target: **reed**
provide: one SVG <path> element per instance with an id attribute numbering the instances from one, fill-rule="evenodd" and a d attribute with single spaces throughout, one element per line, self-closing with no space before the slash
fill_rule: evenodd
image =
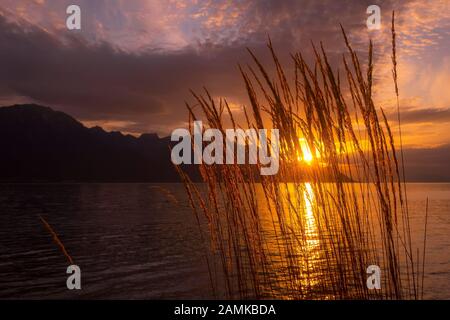
<path id="1" fill-rule="evenodd" d="M 51 226 L 43 217 L 39 215 L 39 218 L 43 224 L 45 228 L 49 233 L 51 235 L 54 242 L 59 248 L 63 254 L 66 258 L 69 264 L 73 266 L 74 262 L 71 256 L 70 256 L 61 240 L 59 238 L 56 232 L 55 232 Z"/>
<path id="2" fill-rule="evenodd" d="M 300 52 L 292 55 L 295 80 L 290 82 L 270 40 L 268 46 L 274 66 L 274 74 L 270 74 L 253 52 L 248 50 L 255 64 L 239 68 L 248 94 L 250 106 L 244 109 L 245 124 L 238 124 L 225 99 L 214 100 L 206 89 L 202 95 L 192 92 L 197 104 L 187 105 L 190 119 L 204 118 L 210 127 L 224 131 L 226 121 L 235 129 L 240 127 L 255 128 L 273 127 L 280 130 L 280 170 L 276 176 L 258 176 L 260 165 L 200 165 L 203 184 L 193 183 L 183 171 L 178 168 L 197 219 L 202 237 L 210 240 L 211 255 L 207 257 L 208 266 L 214 294 L 222 290 L 227 298 L 344 299 L 401 299 L 418 298 L 418 287 L 416 261 L 413 256 L 403 167 L 405 159 L 398 160 L 394 136 L 383 110 L 376 106 L 372 98 L 373 72 L 373 44 L 369 42 L 368 63 L 364 67 L 342 28 L 343 39 L 348 52 L 342 56 L 344 80 L 331 66 L 323 43 L 318 47 L 312 44 L 315 60 L 313 64 L 308 64 Z M 381 290 L 369 290 L 366 285 L 366 267 L 374 264 L 380 266 L 383 280 Z M 398 100 L 394 18 L 392 23 L 393 47 L 393 71 L 396 95 Z"/>

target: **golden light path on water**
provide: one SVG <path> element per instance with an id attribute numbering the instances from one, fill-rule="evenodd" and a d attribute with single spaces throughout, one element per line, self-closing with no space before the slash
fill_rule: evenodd
<path id="1" fill-rule="evenodd" d="M 315 287 L 321 284 L 323 268 L 323 258 L 325 254 L 322 250 L 319 236 L 318 223 L 316 219 L 318 211 L 314 189 L 312 183 L 301 183 L 299 184 L 289 183 L 280 185 L 281 196 L 284 200 L 283 208 L 284 214 L 282 218 L 282 222 L 283 226 L 279 225 L 280 221 L 278 220 L 276 231 L 273 231 L 273 227 L 267 219 L 265 226 L 267 231 L 272 234 L 268 244 L 270 248 L 268 251 L 274 254 L 271 264 L 272 275 L 279 279 L 275 281 L 279 284 L 279 292 L 275 294 L 276 297 L 290 299 L 294 297 L 288 294 L 284 295 L 284 288 L 299 295 L 297 298 L 306 298 L 315 294 Z M 284 228 L 283 237 L 276 237 L 275 234 L 280 234 L 280 228 Z M 289 275 L 288 270 L 293 273 Z"/>
<path id="2" fill-rule="evenodd" d="M 321 276 L 317 272 L 320 256 L 320 244 L 318 236 L 318 230 L 316 220 L 314 214 L 315 196 L 313 188 L 310 183 L 305 183 L 302 189 L 304 203 L 303 214 L 303 230 L 304 233 L 303 240 L 304 238 L 303 251 L 299 258 L 301 260 L 299 265 L 303 265 L 302 272 L 305 276 L 301 278 L 302 284 L 301 282 L 302 287 L 306 287 L 310 289 L 319 283 L 318 277 Z"/>
<path id="3" fill-rule="evenodd" d="M 303 191 L 303 195 L 305 203 L 305 208 L 304 212 L 305 216 L 305 231 L 306 239 L 309 251 L 316 249 L 319 244 L 319 240 L 317 239 L 317 235 L 318 231 L 316 221 L 314 216 L 313 207 L 315 199 L 313 189 L 310 183 L 305 183 L 305 190 Z"/>

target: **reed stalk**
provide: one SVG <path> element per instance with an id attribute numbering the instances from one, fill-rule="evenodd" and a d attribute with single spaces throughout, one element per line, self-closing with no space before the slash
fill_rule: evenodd
<path id="1" fill-rule="evenodd" d="M 225 137 L 225 121 L 231 123 L 234 129 L 242 127 L 255 128 L 271 127 L 280 129 L 280 170 L 276 176 L 257 176 L 261 165 L 199 165 L 204 184 L 195 184 L 179 169 L 201 230 L 206 230 L 213 258 L 207 262 L 215 291 L 224 283 L 225 296 L 229 298 L 342 299 L 399 299 L 418 298 L 418 285 L 412 248 L 405 183 L 403 151 L 400 171 L 395 141 L 390 125 L 382 109 L 375 104 L 372 97 L 374 63 L 372 42 L 369 43 L 368 64 L 364 67 L 342 28 L 342 32 L 347 51 L 342 57 L 344 77 L 333 70 L 323 44 L 318 47 L 312 43 L 315 60 L 313 64 L 308 64 L 300 52 L 292 55 L 294 82 L 290 82 L 270 40 L 267 45 L 274 65 L 274 74 L 270 73 L 250 49 L 249 53 L 255 64 L 239 68 L 248 94 L 249 107 L 244 108 L 245 122 L 238 124 L 225 99 L 214 100 L 206 89 L 203 94 L 193 93 L 196 105 L 187 105 L 190 119 L 204 118 L 209 127 L 221 129 Z M 366 267 L 374 264 L 380 266 L 383 277 L 382 290 L 369 290 L 366 285 Z M 398 100 L 394 18 L 393 14 L 392 27 L 393 49 L 392 61 L 396 96 Z M 313 160 L 309 163 L 303 161 L 309 152 Z"/>

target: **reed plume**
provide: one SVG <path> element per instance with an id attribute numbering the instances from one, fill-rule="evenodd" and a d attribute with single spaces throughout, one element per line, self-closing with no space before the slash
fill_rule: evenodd
<path id="1" fill-rule="evenodd" d="M 400 299 L 417 298 L 418 284 L 416 280 L 405 187 L 403 153 L 401 160 L 403 174 L 400 173 L 397 151 L 391 127 L 382 109 L 377 107 L 372 97 L 373 75 L 373 43 L 369 43 L 368 65 L 362 65 L 345 32 L 341 26 L 344 42 L 348 52 L 342 56 L 344 79 L 332 68 L 323 44 L 312 44 L 315 61 L 309 65 L 300 52 L 292 55 L 294 82 L 290 82 L 270 40 L 267 45 L 274 65 L 274 75 L 270 73 L 253 52 L 249 50 L 254 65 L 239 66 L 250 104 L 244 109 L 245 123 L 240 125 L 231 111 L 226 99 L 214 100 L 206 89 L 203 94 L 192 92 L 201 115 L 194 113 L 194 106 L 187 105 L 190 119 L 204 118 L 210 127 L 219 129 L 224 133 L 225 121 L 229 121 L 234 129 L 243 127 L 254 128 L 274 127 L 280 130 L 280 169 L 276 176 L 257 176 L 262 164 L 250 165 L 199 165 L 204 184 L 195 184 L 179 169 L 204 239 L 209 239 L 213 257 L 207 261 L 214 292 L 222 285 L 227 298 L 346 299 Z M 381 267 L 383 277 L 382 290 L 368 290 L 366 267 L 374 264 Z M 398 97 L 394 19 L 392 23 L 393 51 L 392 60 L 396 96 Z M 250 145 L 261 141 L 246 141 Z"/>
<path id="2" fill-rule="evenodd" d="M 39 218 L 43 224 L 46 229 L 52 237 L 53 240 L 56 245 L 57 245 L 68 261 L 71 266 L 72 264 L 73 266 L 74 262 L 72 258 L 68 253 L 64 245 L 56 233 L 48 222 L 40 215 L 39 214 Z"/>

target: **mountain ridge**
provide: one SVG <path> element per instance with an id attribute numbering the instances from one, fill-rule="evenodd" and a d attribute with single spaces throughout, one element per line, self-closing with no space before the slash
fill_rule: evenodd
<path id="1" fill-rule="evenodd" d="M 180 176 L 171 161 L 169 148 L 175 144 L 167 137 L 160 138 L 156 133 L 143 133 L 139 137 L 115 131 L 109 132 L 98 126 L 89 128 L 68 114 L 35 104 L 17 104 L 0 108 L 0 182 L 181 182 Z M 441 159 L 450 159 L 450 144 L 437 149 L 405 149 L 407 182 L 450 182 L 450 172 L 446 161 Z M 181 165 L 182 170 L 188 174 L 194 182 L 202 181 L 197 165 Z M 255 174 L 255 179 L 260 179 L 259 174 Z M 350 179 L 343 177 L 344 181 Z"/>
<path id="2" fill-rule="evenodd" d="M 169 149 L 170 137 L 160 138 L 154 133 L 145 133 L 137 137 L 130 135 L 125 135 L 118 131 L 108 132 L 100 127 L 87 128 L 83 124 L 64 112 L 56 111 L 49 107 L 32 104 L 25 104 L 0 107 L 0 149 L 2 153 L 0 160 L 0 180 L 18 182 L 48 181 L 55 182 L 71 181 L 102 182 L 179 182 L 180 178 L 171 161 Z M 184 168 L 194 180 L 198 179 L 197 169 L 192 166 Z"/>

